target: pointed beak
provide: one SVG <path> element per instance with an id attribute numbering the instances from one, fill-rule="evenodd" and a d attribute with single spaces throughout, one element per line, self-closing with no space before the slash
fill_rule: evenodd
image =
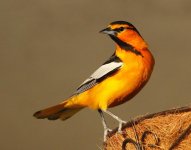
<path id="1" fill-rule="evenodd" d="M 108 27 L 109 28 L 106 28 L 100 31 L 100 33 L 111 35 L 116 35 L 117 33 L 117 32 Z"/>

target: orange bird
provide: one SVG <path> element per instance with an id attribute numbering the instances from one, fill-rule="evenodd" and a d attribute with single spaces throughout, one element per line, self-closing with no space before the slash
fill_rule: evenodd
<path id="1" fill-rule="evenodd" d="M 131 23 L 124 21 L 116 21 L 111 23 L 108 27 L 99 32 L 109 35 L 116 45 L 116 49 L 113 55 L 104 63 L 87 79 L 78 87 L 71 97 L 60 103 L 56 105 L 39 111 L 34 114 L 35 118 L 42 119 L 46 118 L 50 120 L 54 120 L 58 119 L 65 120 L 69 118 L 75 114 L 82 109 L 86 107 L 97 110 L 100 114 L 104 128 L 104 141 L 106 140 L 106 136 L 110 129 L 107 127 L 106 122 L 104 118 L 103 112 L 108 114 L 119 122 L 119 126 L 118 131 L 121 131 L 122 125 L 126 121 L 124 121 L 107 110 L 109 108 L 116 106 L 125 102 L 129 100 L 135 96 L 144 86 L 150 78 L 154 65 L 154 59 L 151 53 L 148 48 L 148 46 L 138 31 Z"/>

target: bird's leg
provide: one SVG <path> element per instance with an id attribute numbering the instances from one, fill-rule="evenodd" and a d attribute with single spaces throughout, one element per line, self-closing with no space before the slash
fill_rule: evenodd
<path id="1" fill-rule="evenodd" d="M 122 132 L 122 125 L 126 123 L 126 121 L 124 121 L 120 118 L 117 116 L 113 114 L 109 111 L 105 110 L 104 112 L 106 113 L 115 119 L 119 122 L 118 132 L 122 133 L 120 132 Z"/>
<path id="2" fill-rule="evenodd" d="M 103 126 L 104 128 L 104 141 L 105 143 L 108 132 L 112 131 L 112 130 L 108 128 L 104 117 L 103 113 L 101 109 L 98 110 L 98 111 L 101 117 Z"/>

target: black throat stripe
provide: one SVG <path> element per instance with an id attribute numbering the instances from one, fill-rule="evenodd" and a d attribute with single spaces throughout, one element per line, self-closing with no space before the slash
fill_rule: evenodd
<path id="1" fill-rule="evenodd" d="M 136 54 L 137 55 L 141 55 L 143 57 L 142 53 L 137 50 L 131 45 L 127 43 L 124 42 L 115 36 L 113 35 L 109 35 L 111 38 L 113 40 L 123 49 L 127 51 L 130 51 Z"/>
<path id="2" fill-rule="evenodd" d="M 122 62 L 120 58 L 115 55 L 115 52 L 106 62 L 105 61 L 103 65 L 108 64 L 112 62 Z"/>

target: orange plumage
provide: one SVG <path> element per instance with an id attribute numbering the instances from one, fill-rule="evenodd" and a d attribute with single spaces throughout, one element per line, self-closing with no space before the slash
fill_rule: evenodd
<path id="1" fill-rule="evenodd" d="M 55 106 L 37 112 L 33 115 L 37 118 L 47 118 L 51 120 L 54 120 L 59 118 L 63 120 L 67 119 L 76 113 L 83 108 L 87 107 L 101 111 L 105 111 L 109 108 L 123 103 L 129 100 L 133 97 L 140 91 L 150 78 L 153 69 L 154 63 L 154 59 L 151 53 L 148 49 L 148 47 L 146 43 L 140 34 L 135 27 L 131 24 L 127 22 L 123 21 L 117 21 L 112 23 L 105 29 L 100 32 L 108 34 L 116 43 L 116 49 L 114 55 L 107 61 L 89 78 L 79 87 L 77 91 L 73 96 L 61 103 Z"/>

